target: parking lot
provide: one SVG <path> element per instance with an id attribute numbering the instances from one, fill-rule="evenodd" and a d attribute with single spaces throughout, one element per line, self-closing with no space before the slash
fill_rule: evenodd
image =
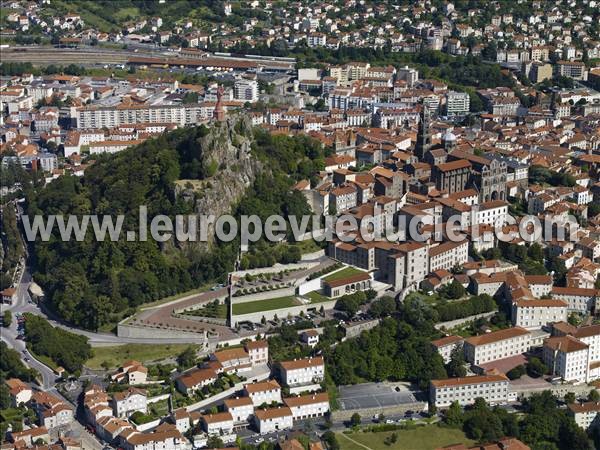
<path id="1" fill-rule="evenodd" d="M 398 386 L 398 390 L 392 385 L 384 383 L 367 383 L 358 385 L 342 386 L 339 387 L 339 403 L 342 410 L 364 409 L 377 408 L 386 408 L 413 403 L 418 401 L 414 394 L 405 386 Z"/>

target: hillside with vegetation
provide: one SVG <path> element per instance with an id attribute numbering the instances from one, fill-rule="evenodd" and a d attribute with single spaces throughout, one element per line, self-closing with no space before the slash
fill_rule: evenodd
<path id="1" fill-rule="evenodd" d="M 298 215 L 310 212 L 302 193 L 290 191 L 293 182 L 323 167 L 324 151 L 318 143 L 305 137 L 272 136 L 252 130 L 247 118 L 241 116 L 210 128 L 203 126 L 176 130 L 116 154 L 99 156 L 83 177 L 63 176 L 28 196 L 27 209 L 28 216 L 56 214 L 125 216 L 121 238 L 114 243 L 108 237 L 103 241 L 95 241 L 91 228 L 84 240 L 63 242 L 56 226 L 48 242 L 36 241 L 33 246 L 35 280 L 43 286 L 50 307 L 64 319 L 78 326 L 93 330 L 120 320 L 142 304 L 195 288 L 210 281 L 224 281 L 227 271 L 233 269 L 240 242 L 180 243 L 173 240 L 159 244 L 153 240 L 126 242 L 125 231 L 135 231 L 139 237 L 138 220 L 139 206 L 147 205 L 149 220 L 160 213 L 173 217 L 177 214 L 256 214 L 265 219 L 269 214 Z M 244 261 L 246 267 L 266 266 L 275 262 L 275 257 L 290 263 L 289 253 L 297 260 L 298 254 L 290 244 L 289 251 L 272 252 L 270 244 L 258 241 Z"/>

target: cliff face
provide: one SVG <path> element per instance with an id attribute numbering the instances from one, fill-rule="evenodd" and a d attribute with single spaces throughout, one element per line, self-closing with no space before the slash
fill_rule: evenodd
<path id="1" fill-rule="evenodd" d="M 208 176 L 201 180 L 180 180 L 177 184 L 177 194 L 194 201 L 194 208 L 198 215 L 213 215 L 217 218 L 222 215 L 231 213 L 248 188 L 254 181 L 258 172 L 262 169 L 261 163 L 250 155 L 250 150 L 252 139 L 252 127 L 250 119 L 244 115 L 229 116 L 226 121 L 211 125 L 208 134 L 198 140 L 198 153 L 202 166 L 207 169 Z M 214 224 L 209 227 L 209 246 L 214 240 Z M 206 249 L 208 244 L 197 242 L 200 247 Z"/>

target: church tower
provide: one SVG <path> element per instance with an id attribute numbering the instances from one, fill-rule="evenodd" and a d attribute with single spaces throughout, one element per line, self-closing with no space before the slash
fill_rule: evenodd
<path id="1" fill-rule="evenodd" d="M 221 122 L 225 120 L 225 112 L 223 104 L 223 99 L 222 99 L 224 92 L 223 86 L 219 86 L 217 90 L 217 100 L 213 113 L 213 118 L 217 121 Z"/>
<path id="2" fill-rule="evenodd" d="M 418 129 L 417 139 L 414 153 L 419 160 L 423 160 L 425 154 L 430 150 L 431 146 L 431 134 L 429 128 L 431 119 L 429 110 L 426 105 L 423 104 L 422 107 Z"/>

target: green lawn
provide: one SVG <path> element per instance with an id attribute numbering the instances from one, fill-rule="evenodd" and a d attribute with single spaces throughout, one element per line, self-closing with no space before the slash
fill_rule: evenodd
<path id="1" fill-rule="evenodd" d="M 307 297 L 310 298 L 312 304 L 325 302 L 329 301 L 333 300 L 332 299 L 322 294 L 317 291 L 313 291 L 306 294 Z"/>
<path id="2" fill-rule="evenodd" d="M 349 438 L 363 445 L 372 450 L 433 450 L 436 448 L 446 446 L 453 444 L 463 443 L 469 446 L 474 445 L 475 442 L 467 438 L 461 430 L 457 429 L 441 427 L 437 425 L 418 426 L 414 429 L 400 430 L 395 431 L 398 437 L 396 443 L 389 445 L 384 444 L 385 438 L 389 436 L 394 432 L 382 432 L 374 433 L 370 432 L 362 433 L 362 432 L 346 435 L 339 433 L 337 435 L 341 450 L 366 450 L 365 448 L 350 441 Z"/>
<path id="3" fill-rule="evenodd" d="M 323 278 L 324 281 L 335 281 L 347 278 L 354 275 L 359 274 L 365 273 L 364 271 L 357 269 L 353 267 L 349 266 L 332 274 L 328 276 Z"/>
<path id="4" fill-rule="evenodd" d="M 307 239 L 309 240 L 301 241 L 297 242 L 293 244 L 292 245 L 300 248 L 301 254 L 303 254 L 312 253 L 323 249 L 312 239 Z"/>
<path id="5" fill-rule="evenodd" d="M 299 305 L 299 303 L 294 296 L 288 296 L 284 297 L 281 297 L 265 300 L 254 301 L 245 303 L 233 304 L 232 311 L 234 315 L 240 315 L 263 311 L 267 311 Z"/>
<path id="6" fill-rule="evenodd" d="M 186 297 L 192 295 L 197 294 L 208 291 L 215 283 L 207 283 L 201 287 L 170 296 L 159 300 L 141 305 L 140 308 L 142 310 L 153 307 L 162 305 L 166 303 Z"/>
<path id="7" fill-rule="evenodd" d="M 84 365 L 91 369 L 98 369 L 102 368 L 102 363 L 107 362 L 111 368 L 118 368 L 124 361 L 133 359 L 143 363 L 149 361 L 155 361 L 177 356 L 187 348 L 190 344 L 127 344 L 118 346 L 96 347 L 93 348 L 93 356 Z"/>

